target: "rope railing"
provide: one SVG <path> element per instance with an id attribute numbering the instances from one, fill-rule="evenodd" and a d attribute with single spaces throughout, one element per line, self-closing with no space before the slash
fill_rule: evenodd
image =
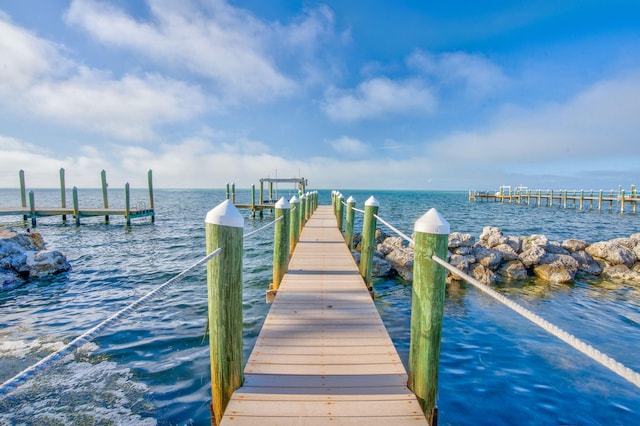
<path id="1" fill-rule="evenodd" d="M 261 231 L 273 225 L 281 220 L 284 220 L 282 216 L 259 228 L 248 233 L 243 235 L 244 240 L 245 239 L 250 238 L 252 237 Z"/>
<path id="2" fill-rule="evenodd" d="M 640 374 L 625 366 L 619 362 L 596 349 L 567 332 L 554 325 L 536 314 L 516 303 L 465 273 L 454 267 L 447 262 L 434 255 L 432 260 L 459 277 L 463 278 L 467 282 L 529 320 L 554 336 L 558 338 L 620 376 L 640 388 Z"/>
<path id="3" fill-rule="evenodd" d="M 435 255 L 433 255 L 432 260 L 442 266 L 453 274 L 457 276 L 503 304 L 557 338 L 565 342 L 575 349 L 581 352 L 626 380 L 640 388 L 640 374 L 629 368 L 574 336 L 513 301 L 504 296 Z M 410 237 L 403 233 L 376 214 L 374 217 L 406 240 L 415 247 L 415 241 Z"/>
<path id="4" fill-rule="evenodd" d="M 218 248 L 163 284 L 157 287 L 131 304 L 117 312 L 94 327 L 77 337 L 62 348 L 52 353 L 36 363 L 4 382 L 0 387 L 0 397 L 3 397 L 27 381 L 31 379 L 76 349 L 91 341 L 101 333 L 121 320 L 127 315 L 137 310 L 156 297 L 164 293 L 172 286 L 183 280 L 188 274 L 209 260 L 221 253 L 222 248 Z"/>

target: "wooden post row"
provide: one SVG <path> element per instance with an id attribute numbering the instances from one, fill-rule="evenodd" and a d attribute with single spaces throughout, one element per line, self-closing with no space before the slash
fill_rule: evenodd
<path id="1" fill-rule="evenodd" d="M 244 218 L 233 204 L 228 199 L 207 213 L 205 218 L 207 255 L 222 247 L 221 253 L 207 262 L 208 312 L 212 399 L 211 408 L 213 421 L 219 425 L 233 392 L 241 386 L 244 380 L 243 369 L 242 332 L 243 328 L 242 313 L 242 271 Z"/>
<path id="2" fill-rule="evenodd" d="M 300 229 L 300 201 L 296 195 L 294 194 L 289 202 L 291 207 L 290 214 L 290 229 L 289 233 L 290 243 L 290 253 L 293 253 L 299 239 Z"/>
<path id="3" fill-rule="evenodd" d="M 445 295 L 446 270 L 432 260 L 433 254 L 446 261 L 450 225 L 435 209 L 431 209 L 415 223 L 414 281 L 412 287 L 412 299 L 408 386 L 416 395 L 430 425 L 435 424 L 437 418 L 436 405 L 439 358 Z"/>
<path id="4" fill-rule="evenodd" d="M 273 281 L 271 289 L 277 291 L 283 277 L 287 270 L 290 250 L 289 249 L 290 209 L 290 203 L 282 196 L 275 205 L 275 219 L 282 217 L 282 219 L 277 221 L 274 226 L 274 246 L 273 269 Z"/>

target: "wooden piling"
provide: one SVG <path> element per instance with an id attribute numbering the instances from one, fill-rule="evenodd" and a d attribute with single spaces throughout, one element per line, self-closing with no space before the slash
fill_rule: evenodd
<path id="1" fill-rule="evenodd" d="M 107 190 L 108 184 L 106 178 L 106 171 L 102 169 L 101 174 L 101 181 L 103 200 L 103 208 L 107 210 L 109 206 L 108 201 L 108 194 Z M 109 216 L 105 214 L 105 222 L 109 223 Z M 128 213 L 129 209 L 127 207 L 127 219 L 128 217 Z"/>
<path id="2" fill-rule="evenodd" d="M 78 198 L 78 191 L 77 187 L 74 186 L 72 189 L 72 197 L 73 205 L 74 217 L 76 225 L 80 225 L 79 203 Z"/>
<path id="3" fill-rule="evenodd" d="M 355 211 L 354 209 L 356 201 L 351 195 L 347 200 L 346 218 L 345 237 L 345 242 L 351 252 L 353 249 L 353 237 L 354 231 Z"/>
<path id="4" fill-rule="evenodd" d="M 255 194 L 255 184 L 252 184 L 251 189 L 251 216 L 255 218 L 256 207 Z"/>
<path id="5" fill-rule="evenodd" d="M 291 207 L 290 212 L 290 229 L 289 233 L 290 243 L 290 253 L 293 253 L 299 239 L 300 231 L 299 219 L 300 217 L 300 201 L 296 195 L 294 194 L 289 202 Z"/>
<path id="6" fill-rule="evenodd" d="M 243 384 L 242 317 L 242 278 L 243 234 L 244 220 L 241 214 L 228 199 L 210 211 L 205 218 L 206 232 L 206 249 L 208 254 L 221 247 L 221 253 L 207 262 L 208 311 L 212 399 L 211 407 L 212 413 L 212 421 L 216 424 L 220 424 L 225 410 L 233 392 Z"/>
<path id="7" fill-rule="evenodd" d="M 625 205 L 625 191 L 621 189 L 619 194 L 620 200 L 620 213 L 622 214 L 624 213 Z"/>
<path id="8" fill-rule="evenodd" d="M 299 225 L 300 231 L 300 235 L 302 232 L 302 230 L 306 222 L 306 195 L 303 193 L 300 197 L 300 221 Z"/>
<path id="9" fill-rule="evenodd" d="M 34 193 L 33 191 L 29 191 L 29 201 L 30 209 L 31 223 L 33 227 L 36 227 L 37 223 L 36 224 L 35 206 Z"/>
<path id="10" fill-rule="evenodd" d="M 275 219 L 283 218 L 274 224 L 274 245 L 273 268 L 273 282 L 270 289 L 276 291 L 278 289 L 282 279 L 287 270 L 290 250 L 289 240 L 290 218 L 290 204 L 283 196 L 275 205 Z"/>
<path id="11" fill-rule="evenodd" d="M 337 223 L 339 231 L 342 233 L 343 229 L 344 215 L 344 207 L 343 203 L 344 197 L 342 194 L 339 194 L 336 202 L 337 212 L 336 217 L 337 215 Z"/>
<path id="12" fill-rule="evenodd" d="M 362 235 L 361 248 L 360 269 L 360 273 L 369 289 L 371 289 L 372 285 L 371 273 L 373 264 L 373 255 L 375 248 L 375 233 L 377 221 L 374 215 L 377 214 L 379 207 L 379 203 L 375 197 L 371 196 L 365 203 Z"/>
<path id="13" fill-rule="evenodd" d="M 153 212 L 151 215 L 151 223 L 155 222 L 155 217 L 154 196 L 153 189 L 152 174 L 152 169 L 148 170 L 148 186 L 149 194 L 150 208 Z"/>
<path id="14" fill-rule="evenodd" d="M 232 183 L 231 186 L 231 199 L 233 204 L 237 203 L 236 202 L 236 198 L 235 183 Z"/>
<path id="15" fill-rule="evenodd" d="M 229 200 L 230 198 L 230 184 L 228 183 L 226 183 L 226 199 Z"/>
<path id="16" fill-rule="evenodd" d="M 64 210 L 66 207 L 66 191 L 65 176 L 65 172 L 64 168 L 60 168 L 59 173 L 60 178 L 61 200 L 61 206 Z M 66 214 L 62 214 L 62 222 L 66 222 L 67 218 Z"/>
<path id="17" fill-rule="evenodd" d="M 130 213 L 130 187 L 128 181 L 125 185 L 125 212 L 126 226 L 130 226 L 131 222 Z"/>
<path id="18" fill-rule="evenodd" d="M 436 405 L 439 358 L 445 295 L 446 270 L 431 259 L 433 255 L 446 260 L 450 226 L 435 209 L 431 209 L 415 223 L 414 278 L 412 288 L 412 300 L 408 387 L 415 393 L 431 426 L 436 423 Z"/>
<path id="19" fill-rule="evenodd" d="M 23 169 L 19 170 L 19 182 L 20 186 L 21 202 L 21 207 L 26 208 L 27 206 L 26 190 L 25 179 L 25 174 Z M 23 220 L 25 221 L 27 220 L 27 216 L 23 214 Z"/>

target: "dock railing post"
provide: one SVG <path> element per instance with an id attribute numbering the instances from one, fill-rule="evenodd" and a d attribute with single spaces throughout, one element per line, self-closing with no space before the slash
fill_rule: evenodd
<path id="1" fill-rule="evenodd" d="M 302 232 L 302 230 L 306 222 L 306 195 L 303 193 L 300 197 L 300 224 L 299 222 L 300 235 Z"/>
<path id="2" fill-rule="evenodd" d="M 408 387 L 414 392 L 430 425 L 436 424 L 436 401 L 438 385 L 438 369 L 445 295 L 446 270 L 432 260 L 432 256 L 435 255 L 446 261 L 448 246 L 449 223 L 435 209 L 431 209 L 415 222 L 414 278 L 412 288 L 412 297 Z"/>
<path id="3" fill-rule="evenodd" d="M 208 312 L 212 399 L 211 405 L 212 420 L 219 425 L 233 392 L 243 384 L 242 301 L 242 271 L 244 218 L 230 200 L 226 200 L 207 213 L 205 220 L 206 238 L 206 251 L 208 255 L 220 247 L 222 253 L 207 262 Z"/>
<path id="4" fill-rule="evenodd" d="M 293 253 L 294 250 L 299 238 L 300 228 L 299 224 L 300 210 L 300 201 L 296 195 L 294 194 L 289 202 L 291 207 L 290 214 L 290 230 L 289 234 L 290 242 L 290 253 Z"/>
<path id="5" fill-rule="evenodd" d="M 273 265 L 273 280 L 267 293 L 267 303 L 271 302 L 274 298 L 282 280 L 288 268 L 289 255 L 290 249 L 289 232 L 290 226 L 290 204 L 283 196 L 275 203 L 275 219 L 277 220 L 274 226 L 274 242 Z M 281 216 L 282 220 L 278 220 Z"/>
<path id="6" fill-rule="evenodd" d="M 339 231 L 342 233 L 343 229 L 344 215 L 344 207 L 343 203 L 344 197 L 342 194 L 339 194 L 337 198 L 336 204 L 337 208 L 337 223 Z"/>
<path id="7" fill-rule="evenodd" d="M 375 248 L 375 234 L 377 222 L 375 215 L 377 214 L 379 207 L 379 203 L 375 197 L 371 196 L 365 203 L 363 225 L 361 247 L 360 270 L 360 274 L 363 278 L 370 292 L 372 288 L 372 281 L 371 279 L 373 263 L 373 255 Z"/>
<path id="8" fill-rule="evenodd" d="M 312 205 L 311 201 L 312 195 L 308 192 L 305 198 L 305 224 L 310 218 L 312 213 L 311 206 Z"/>
<path id="9" fill-rule="evenodd" d="M 256 206 L 255 199 L 255 184 L 252 184 L 251 189 L 251 214 L 254 219 L 255 217 Z"/>
<path id="10" fill-rule="evenodd" d="M 226 183 L 226 199 L 229 200 L 230 198 L 230 184 L 228 183 Z"/>
<path id="11" fill-rule="evenodd" d="M 347 200 L 346 218 L 345 237 L 345 241 L 350 251 L 353 249 L 353 237 L 354 229 L 355 211 L 354 209 L 356 201 L 351 195 Z"/>
<path id="12" fill-rule="evenodd" d="M 60 168 L 59 172 L 60 178 L 61 200 L 61 206 L 64 210 L 66 207 L 66 193 L 65 176 L 65 172 L 64 168 Z M 62 214 L 62 222 L 66 222 L 67 218 L 66 214 Z"/>

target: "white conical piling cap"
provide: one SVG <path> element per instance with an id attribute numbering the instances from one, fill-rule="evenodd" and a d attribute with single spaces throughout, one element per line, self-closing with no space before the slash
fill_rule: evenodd
<path id="1" fill-rule="evenodd" d="M 244 219 L 242 215 L 230 200 L 227 199 L 207 213 L 205 220 L 205 224 L 211 224 L 232 227 L 244 228 Z"/>
<path id="2" fill-rule="evenodd" d="M 366 206 L 379 206 L 379 202 L 378 201 L 374 196 L 371 196 L 366 200 L 365 205 Z"/>
<path id="3" fill-rule="evenodd" d="M 350 203 L 355 203 L 356 201 L 356 200 L 353 196 L 349 196 L 349 198 L 347 200 L 348 205 Z"/>
<path id="4" fill-rule="evenodd" d="M 290 204 L 299 203 L 299 201 L 298 197 L 294 194 L 289 201 Z"/>
<path id="5" fill-rule="evenodd" d="M 344 197 L 342 193 L 340 193 L 339 192 L 338 197 L 341 201 L 342 199 L 343 201 Z"/>
<path id="6" fill-rule="evenodd" d="M 414 231 L 424 233 L 440 235 L 448 235 L 450 232 L 450 225 L 440 214 L 435 208 L 431 208 L 430 210 L 417 220 L 414 227 Z"/>
<path id="7" fill-rule="evenodd" d="M 283 197 L 282 197 L 276 202 L 275 207 L 275 208 L 280 209 L 290 209 L 290 203 Z"/>
<path id="8" fill-rule="evenodd" d="M 300 200 L 306 199 L 306 195 L 304 194 L 303 193 L 300 197 Z"/>

